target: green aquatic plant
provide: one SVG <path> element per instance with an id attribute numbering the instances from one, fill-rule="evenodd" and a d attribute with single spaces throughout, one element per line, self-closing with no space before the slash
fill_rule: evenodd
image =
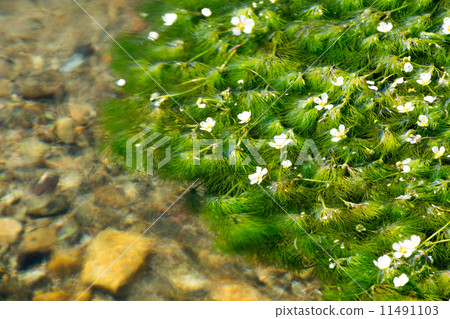
<path id="1" fill-rule="evenodd" d="M 139 170 L 150 162 L 159 163 L 170 153 L 171 159 L 155 171 L 161 176 L 182 181 L 198 181 L 204 191 L 205 202 L 202 212 L 216 234 L 216 243 L 224 252 L 246 254 L 262 263 L 278 265 L 297 272 L 312 268 L 324 283 L 324 298 L 338 300 L 441 300 L 450 298 L 449 268 L 450 157 L 449 83 L 450 3 L 445 0 L 268 0 L 257 2 L 202 0 L 169 0 L 144 3 L 141 10 L 151 26 L 148 35 L 124 35 L 114 50 L 113 68 L 120 79 L 122 97 L 106 102 L 103 113 L 109 148 L 120 159 L 139 157 L 140 132 L 158 133 L 165 137 L 164 147 L 154 147 L 142 163 L 127 162 Z M 126 142 L 134 142 L 131 155 Z"/>

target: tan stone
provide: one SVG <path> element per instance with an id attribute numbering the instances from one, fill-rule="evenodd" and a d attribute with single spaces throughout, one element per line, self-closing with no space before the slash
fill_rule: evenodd
<path id="1" fill-rule="evenodd" d="M 76 121 L 80 124 L 84 124 L 89 121 L 88 120 L 94 116 L 95 116 L 95 112 L 90 105 L 82 104 L 71 103 L 70 102 L 69 107 L 70 116 Z"/>
<path id="2" fill-rule="evenodd" d="M 51 276 L 56 277 L 63 278 L 74 274 L 80 271 L 82 267 L 81 251 L 77 249 L 71 249 L 69 250 L 63 250 L 55 252 L 51 257 L 49 263 L 47 267 L 48 271 Z"/>
<path id="3" fill-rule="evenodd" d="M 20 254 L 39 253 L 45 253 L 49 252 L 54 244 L 56 243 L 57 239 L 56 229 L 53 227 L 43 227 L 45 228 L 40 228 L 25 234 L 22 242 L 20 248 Z"/>
<path id="4" fill-rule="evenodd" d="M 256 301 L 261 300 L 262 297 L 258 291 L 258 290 L 246 284 L 242 283 L 227 283 L 217 282 L 217 286 L 211 292 L 211 299 L 218 301 Z"/>
<path id="5" fill-rule="evenodd" d="M 125 192 L 121 189 L 112 185 L 108 184 L 99 188 L 94 195 L 95 201 L 98 205 L 106 207 L 114 208 L 115 209 L 119 209 L 127 205 L 127 201 L 125 197 Z"/>
<path id="6" fill-rule="evenodd" d="M 139 235 L 127 232 L 108 229 L 98 234 L 89 246 L 87 250 L 87 256 L 86 261 L 81 278 L 83 284 L 88 286 L 94 283 L 94 285 L 103 288 L 116 294 L 121 287 L 128 283 L 131 278 L 143 263 L 150 250 L 151 244 L 150 240 L 146 238 L 141 238 L 136 241 Z"/>
<path id="7" fill-rule="evenodd" d="M 47 292 L 37 291 L 33 298 L 33 301 L 64 301 L 68 300 L 68 296 L 69 297 L 67 293 L 63 291 L 59 291 Z"/>
<path id="8" fill-rule="evenodd" d="M 69 144 L 73 142 L 73 134 L 75 127 L 75 122 L 72 118 L 68 117 L 64 117 L 57 119 L 55 122 L 56 133 L 59 139 L 63 142 Z"/>
<path id="9" fill-rule="evenodd" d="M 74 294 L 73 300 L 76 301 L 90 301 L 91 299 L 91 292 L 90 290 L 82 289 Z"/>
<path id="10" fill-rule="evenodd" d="M 208 279 L 195 272 L 196 273 L 191 273 L 181 274 L 172 278 L 171 279 L 172 282 L 177 288 L 187 292 L 191 292 L 200 290 L 205 289 L 209 286 L 210 283 Z"/>
<path id="11" fill-rule="evenodd" d="M 6 246 L 16 242 L 20 233 L 22 230 L 22 224 L 16 220 L 12 218 L 0 218 L 0 246 Z"/>

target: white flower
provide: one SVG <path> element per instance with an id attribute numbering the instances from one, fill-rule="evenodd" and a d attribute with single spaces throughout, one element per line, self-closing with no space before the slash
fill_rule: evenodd
<path id="1" fill-rule="evenodd" d="M 173 13 L 168 13 L 162 16 L 162 20 L 164 21 L 164 25 L 170 26 L 171 25 L 177 20 L 177 14 Z"/>
<path id="2" fill-rule="evenodd" d="M 420 115 L 419 118 L 419 122 L 418 120 L 417 124 L 422 127 L 427 127 L 429 125 L 427 116 L 423 115 Z"/>
<path id="3" fill-rule="evenodd" d="M 416 248 L 420 243 L 421 241 L 420 237 L 416 235 L 412 235 L 410 239 L 410 244 L 411 242 L 412 247 Z"/>
<path id="4" fill-rule="evenodd" d="M 250 19 L 243 15 L 240 15 L 240 17 L 234 17 L 231 19 L 231 23 L 236 26 L 232 30 L 233 34 L 237 36 L 241 34 L 241 32 L 247 33 L 248 34 L 252 32 L 252 28 L 254 27 L 255 23 L 253 19 Z"/>
<path id="5" fill-rule="evenodd" d="M 385 33 L 391 31 L 392 27 L 392 23 L 380 22 L 380 23 L 377 28 L 378 31 Z"/>
<path id="6" fill-rule="evenodd" d="M 410 240 L 405 240 L 405 241 L 393 244 L 392 248 L 395 250 L 394 255 L 395 258 L 408 257 L 413 253 L 417 245 L 414 244 L 417 242 L 413 242 Z"/>
<path id="7" fill-rule="evenodd" d="M 328 97 L 327 93 L 322 93 L 321 96 L 321 98 L 318 97 L 314 97 L 314 101 L 317 105 L 314 107 L 318 110 L 325 108 L 329 110 L 334 106 L 332 104 L 328 104 Z"/>
<path id="8" fill-rule="evenodd" d="M 404 65 L 404 71 L 408 73 L 413 71 L 413 67 L 411 63 L 407 62 Z"/>
<path id="9" fill-rule="evenodd" d="M 116 83 L 117 85 L 122 87 L 123 86 L 126 84 L 126 80 L 122 79 L 120 79 L 116 81 Z"/>
<path id="10" fill-rule="evenodd" d="M 337 142 L 346 137 L 345 132 L 345 126 L 341 124 L 340 126 L 339 124 L 339 130 L 335 128 L 331 129 L 330 132 L 330 134 L 334 137 L 331 139 L 333 142 Z"/>
<path id="11" fill-rule="evenodd" d="M 245 80 L 241 79 L 237 81 L 237 83 L 242 85 L 243 83 L 244 85 L 244 81 Z"/>
<path id="12" fill-rule="evenodd" d="M 205 17 L 209 17 L 212 13 L 210 9 L 208 8 L 203 8 L 201 11 L 201 12 Z"/>
<path id="13" fill-rule="evenodd" d="M 445 17 L 447 18 L 444 18 L 442 28 L 443 33 L 448 35 L 449 33 L 450 35 L 450 19 L 449 17 Z"/>
<path id="14" fill-rule="evenodd" d="M 433 146 L 432 149 L 432 150 L 434 154 L 434 158 L 437 159 L 443 156 L 445 152 L 445 148 L 446 147 L 442 146 L 439 148 L 437 146 Z"/>
<path id="15" fill-rule="evenodd" d="M 425 86 L 431 83 L 431 74 L 429 73 L 421 73 L 420 75 L 420 79 L 418 80 L 416 80 L 416 82 L 424 86 Z"/>
<path id="16" fill-rule="evenodd" d="M 406 141 L 412 144 L 416 144 L 416 143 L 420 142 L 421 138 L 421 135 L 416 135 L 410 134 L 406 139 Z"/>
<path id="17" fill-rule="evenodd" d="M 411 102 L 406 102 L 404 106 L 402 105 L 397 106 L 398 112 L 401 113 L 407 113 L 413 110 L 414 108 L 414 107 Z"/>
<path id="18" fill-rule="evenodd" d="M 380 22 L 379 26 L 377 28 L 378 31 L 381 32 L 385 33 L 390 31 L 391 30 L 393 26 L 390 22 L 386 24 L 385 22 Z"/>
<path id="19" fill-rule="evenodd" d="M 199 98 L 196 103 L 198 107 L 202 109 L 206 107 L 206 102 L 205 104 L 202 98 Z"/>
<path id="20" fill-rule="evenodd" d="M 330 269 L 334 269 L 336 265 L 335 263 L 330 263 L 329 266 Z"/>
<path id="21" fill-rule="evenodd" d="M 390 266 L 391 260 L 390 256 L 384 255 L 380 257 L 379 257 L 377 261 L 373 261 L 375 265 L 376 266 L 381 270 L 386 269 Z"/>
<path id="22" fill-rule="evenodd" d="M 403 200 L 407 199 L 411 199 L 411 194 L 404 194 L 406 195 L 401 195 L 397 197 L 396 198 L 396 199 Z"/>
<path id="23" fill-rule="evenodd" d="M 260 166 L 256 167 L 256 172 L 257 173 L 251 174 L 247 177 L 250 179 L 250 183 L 251 185 L 256 183 L 259 184 L 260 184 L 264 176 L 265 175 L 266 175 L 268 171 L 267 168 L 262 169 Z"/>
<path id="24" fill-rule="evenodd" d="M 241 124 L 249 122 L 251 119 L 251 111 L 245 111 L 237 115 L 238 119 L 240 120 L 239 124 Z"/>
<path id="25" fill-rule="evenodd" d="M 376 83 L 373 81 L 367 80 L 366 83 L 369 84 L 368 88 L 373 90 L 376 91 L 379 89 L 374 85 Z"/>
<path id="26" fill-rule="evenodd" d="M 152 92 L 150 99 L 150 101 L 153 101 L 161 95 L 157 92 L 153 93 Z"/>
<path id="27" fill-rule="evenodd" d="M 337 78 L 336 77 L 336 81 L 331 80 L 331 83 L 336 86 L 342 86 L 344 82 L 344 80 L 342 76 L 341 76 Z"/>
<path id="28" fill-rule="evenodd" d="M 213 127 L 214 127 L 216 122 L 210 117 L 209 116 L 206 120 L 201 122 L 200 125 L 200 129 L 203 130 L 210 132 L 211 132 Z"/>
<path id="29" fill-rule="evenodd" d="M 396 287 L 400 287 L 405 285 L 409 280 L 409 278 L 403 272 L 399 277 L 395 277 L 393 280 L 394 286 Z"/>
<path id="30" fill-rule="evenodd" d="M 159 34 L 157 32 L 151 31 L 150 33 L 149 31 L 148 38 L 149 40 L 154 41 L 158 39 L 159 38 Z"/>
<path id="31" fill-rule="evenodd" d="M 285 160 L 283 161 L 282 161 L 281 165 L 285 168 L 290 168 L 288 167 L 292 166 L 292 162 L 289 160 Z"/>
<path id="32" fill-rule="evenodd" d="M 425 95 L 424 100 L 429 103 L 433 103 L 435 101 L 436 97 L 432 96 L 426 96 Z"/>
<path id="33" fill-rule="evenodd" d="M 398 169 L 402 169 L 404 174 L 410 172 L 410 167 L 408 164 L 412 161 L 410 160 L 412 159 L 408 158 L 402 161 L 397 162 L 396 165 Z"/>
<path id="34" fill-rule="evenodd" d="M 269 146 L 279 149 L 283 148 L 291 142 L 291 139 L 287 138 L 287 134 L 281 134 L 277 136 L 274 136 L 274 141 L 276 142 L 269 142 Z"/>
<path id="35" fill-rule="evenodd" d="M 403 77 L 399 78 L 394 81 L 394 86 L 398 85 L 396 84 L 400 84 L 404 83 L 404 81 Z"/>

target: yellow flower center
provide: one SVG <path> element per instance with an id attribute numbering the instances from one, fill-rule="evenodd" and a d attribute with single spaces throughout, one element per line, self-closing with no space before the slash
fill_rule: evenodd
<path id="1" fill-rule="evenodd" d="M 336 136 L 337 137 L 340 139 L 342 139 L 346 137 L 345 132 L 341 132 L 339 131 Z"/>
<path id="2" fill-rule="evenodd" d="M 438 151 L 438 152 L 435 153 L 435 159 L 439 158 L 439 157 L 443 156 L 443 152 Z"/>
<path id="3" fill-rule="evenodd" d="M 427 127 L 428 125 L 428 121 L 422 121 L 421 124 L 421 126 Z"/>
<path id="4" fill-rule="evenodd" d="M 408 250 L 406 247 L 401 247 L 399 250 L 400 253 L 405 254 L 409 251 Z"/>
<path id="5" fill-rule="evenodd" d="M 242 21 L 237 24 L 237 28 L 241 30 L 241 31 L 244 30 L 246 25 L 245 26 L 245 22 Z"/>

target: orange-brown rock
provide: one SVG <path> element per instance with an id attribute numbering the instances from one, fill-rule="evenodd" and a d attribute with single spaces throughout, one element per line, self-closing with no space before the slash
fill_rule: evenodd
<path id="1" fill-rule="evenodd" d="M 33 296 L 33 301 L 64 301 L 68 300 L 69 296 L 66 292 L 62 291 L 45 292 L 39 291 Z"/>
<path id="2" fill-rule="evenodd" d="M 57 239 L 56 229 L 53 227 L 48 226 L 48 227 L 39 228 L 30 232 L 26 233 L 25 234 L 19 250 L 20 254 L 39 253 L 44 253 L 49 252 L 54 244 L 56 243 Z"/>
<path id="3" fill-rule="evenodd" d="M 22 230 L 22 224 L 18 221 L 12 218 L 0 218 L 0 246 L 6 246 L 13 243 L 17 241 L 19 235 Z"/>
<path id="4" fill-rule="evenodd" d="M 47 269 L 49 273 L 52 277 L 64 278 L 74 274 L 80 271 L 82 267 L 82 260 L 81 251 L 76 249 L 69 250 L 63 250 L 56 252 L 51 256 Z"/>
<path id="5" fill-rule="evenodd" d="M 128 282 L 144 262 L 145 259 L 150 251 L 151 243 L 149 239 L 141 237 L 138 241 L 139 234 L 110 229 L 106 229 L 97 235 L 97 236 L 88 247 L 87 252 L 86 261 L 81 278 L 83 284 L 88 286 L 92 284 L 117 294 L 118 290 Z"/>
<path id="6" fill-rule="evenodd" d="M 258 291 L 258 290 L 246 284 L 242 283 L 226 283 L 217 282 L 217 286 L 212 290 L 210 295 L 213 300 L 220 301 L 257 301 L 262 299 L 262 297 Z"/>

